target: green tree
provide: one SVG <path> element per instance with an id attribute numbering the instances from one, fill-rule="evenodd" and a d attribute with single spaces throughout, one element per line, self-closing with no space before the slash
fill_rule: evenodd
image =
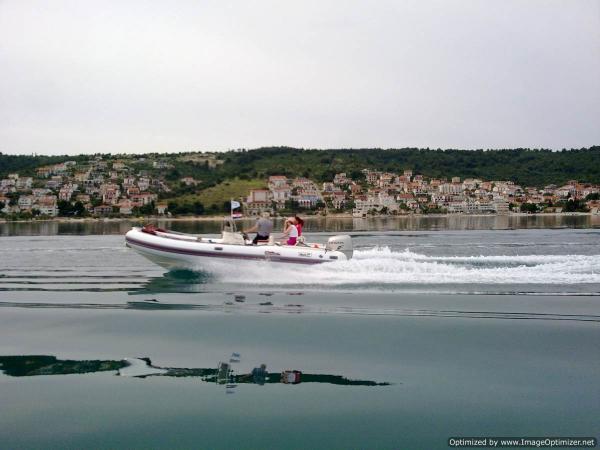
<path id="1" fill-rule="evenodd" d="M 532 203 L 522 203 L 520 206 L 520 210 L 521 212 L 532 213 L 536 213 L 538 209 L 536 205 Z"/>
<path id="2" fill-rule="evenodd" d="M 332 181 L 336 173 L 334 170 L 330 169 L 325 169 L 319 176 L 319 181 L 324 182 L 328 182 Z"/>
<path id="3" fill-rule="evenodd" d="M 152 215 L 155 211 L 155 202 L 153 201 L 149 203 L 140 207 L 139 209 L 139 213 L 145 215 Z"/>
<path id="4" fill-rule="evenodd" d="M 9 198 L 9 206 L 13 206 L 17 205 L 18 201 L 19 195 L 18 193 L 9 193 L 5 195 Z"/>
<path id="5" fill-rule="evenodd" d="M 362 171 L 358 169 L 353 169 L 349 174 L 349 176 L 353 181 L 360 182 L 365 180 L 365 175 Z"/>
<path id="6" fill-rule="evenodd" d="M 77 216 L 82 217 L 87 215 L 87 211 L 81 201 L 77 201 L 73 206 L 73 212 L 75 216 Z"/>
<path id="7" fill-rule="evenodd" d="M 566 201 L 563 210 L 565 212 L 586 212 L 589 210 L 588 209 L 585 204 L 582 200 L 571 200 L 573 199 Z"/>
<path id="8" fill-rule="evenodd" d="M 166 179 L 170 181 L 174 181 L 180 178 L 181 178 L 182 174 L 181 173 L 177 168 L 170 169 L 166 176 Z"/>
<path id="9" fill-rule="evenodd" d="M 60 216 L 72 216 L 73 214 L 73 208 L 70 202 L 63 200 L 59 200 L 57 204 Z"/>
<path id="10" fill-rule="evenodd" d="M 204 213 L 204 207 L 202 203 L 198 201 L 197 201 L 193 203 L 194 214 L 199 215 L 203 215 Z"/>
<path id="11" fill-rule="evenodd" d="M 177 214 L 178 205 L 176 202 L 170 201 L 172 202 L 168 202 L 167 207 L 168 211 L 172 213 L 173 215 Z"/>

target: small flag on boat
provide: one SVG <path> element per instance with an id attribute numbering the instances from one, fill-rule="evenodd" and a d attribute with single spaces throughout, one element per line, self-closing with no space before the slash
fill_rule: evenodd
<path id="1" fill-rule="evenodd" d="M 234 219 L 243 217 L 241 211 L 237 211 L 235 210 L 241 207 L 241 205 L 238 201 L 232 200 L 230 201 L 231 209 L 231 217 Z"/>

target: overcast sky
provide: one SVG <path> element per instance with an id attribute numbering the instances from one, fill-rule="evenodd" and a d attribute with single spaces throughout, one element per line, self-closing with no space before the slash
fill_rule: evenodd
<path id="1" fill-rule="evenodd" d="M 0 0 L 0 151 L 6 153 L 67 153 L 220 150 L 276 145 L 318 148 L 361 147 L 501 148 L 514 147 L 572 148 L 600 144 L 600 0 L 510 0 L 284 1 L 126 1 Z"/>

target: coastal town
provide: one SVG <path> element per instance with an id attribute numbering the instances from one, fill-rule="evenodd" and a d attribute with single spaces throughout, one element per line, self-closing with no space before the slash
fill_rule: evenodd
<path id="1" fill-rule="evenodd" d="M 377 215 L 444 214 L 495 214 L 583 212 L 600 214 L 600 186 L 573 180 L 565 184 L 536 187 L 521 186 L 511 181 L 453 177 L 443 178 L 429 178 L 408 168 L 401 173 L 384 172 L 365 168 L 359 168 L 351 174 L 337 172 L 330 181 L 318 182 L 302 176 L 272 175 L 264 179 L 263 187 L 249 190 L 239 198 L 231 198 L 242 204 L 243 215 L 254 216 L 266 211 L 274 214 L 300 210 L 306 214 L 352 214 L 355 218 Z M 113 159 L 95 155 L 84 161 L 69 160 L 55 164 L 37 167 L 34 174 L 10 173 L 0 181 L 0 217 L 6 220 L 24 220 L 36 218 L 72 217 L 99 217 L 166 216 L 182 215 L 174 211 L 178 195 L 182 190 L 193 195 L 196 188 L 201 189 L 201 181 L 191 176 L 185 176 L 174 180 L 165 176 L 173 166 L 168 159 L 142 157 Z M 184 160 L 186 164 L 200 164 L 205 168 L 214 169 L 225 163 L 214 154 L 197 154 Z"/>

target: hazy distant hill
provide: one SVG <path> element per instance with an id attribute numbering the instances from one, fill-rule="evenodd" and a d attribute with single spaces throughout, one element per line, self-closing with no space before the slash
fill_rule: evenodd
<path id="1" fill-rule="evenodd" d="M 204 187 L 237 177 L 244 179 L 259 179 L 275 174 L 294 176 L 305 176 L 318 181 L 329 181 L 337 171 L 350 173 L 365 168 L 395 172 L 409 169 L 429 177 L 476 177 L 488 180 L 511 180 L 527 186 L 541 186 L 551 183 L 561 183 L 574 179 L 584 182 L 600 183 L 600 145 L 584 149 L 559 151 L 520 149 L 483 151 L 415 149 L 363 149 L 307 150 L 284 147 L 276 147 L 224 152 L 218 156 L 226 162 L 215 169 L 177 161 L 181 154 L 148 154 L 147 158 L 157 158 L 173 162 L 174 166 L 165 173 L 171 180 L 181 176 L 192 175 L 204 180 Z M 0 178 L 11 172 L 31 173 L 35 167 L 70 160 L 85 161 L 89 156 L 17 156 L 0 154 Z M 130 159 L 142 155 L 129 155 Z M 110 155 L 103 155 L 107 160 Z"/>

